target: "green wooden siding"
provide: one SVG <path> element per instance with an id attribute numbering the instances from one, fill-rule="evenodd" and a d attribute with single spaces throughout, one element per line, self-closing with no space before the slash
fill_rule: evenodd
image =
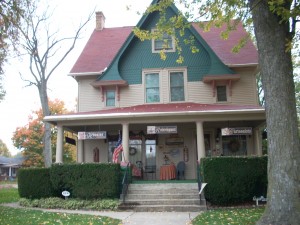
<path id="1" fill-rule="evenodd" d="M 152 40 L 147 40 L 142 42 L 137 37 L 133 37 L 128 44 L 127 47 L 118 58 L 116 58 L 113 64 L 101 79 L 102 80 L 119 80 L 120 77 L 128 82 L 128 84 L 142 84 L 142 69 L 177 67 L 187 67 L 188 81 L 198 81 L 202 80 L 203 76 L 211 74 L 212 75 L 232 74 L 233 72 L 228 67 L 223 64 L 207 45 L 201 37 L 197 33 L 196 40 L 196 46 L 200 51 L 197 53 L 192 53 L 189 45 L 184 45 L 183 40 L 194 34 L 191 30 L 186 30 L 185 35 L 180 38 L 182 49 L 182 54 L 184 58 L 184 62 L 179 65 L 176 61 L 178 57 L 178 52 L 167 52 L 167 60 L 162 60 L 159 53 L 152 53 Z M 159 19 L 159 15 L 155 13 L 150 15 L 149 15 L 143 24 L 142 29 L 152 30 Z M 174 14 L 174 10 L 170 9 L 168 11 L 168 17 Z"/>

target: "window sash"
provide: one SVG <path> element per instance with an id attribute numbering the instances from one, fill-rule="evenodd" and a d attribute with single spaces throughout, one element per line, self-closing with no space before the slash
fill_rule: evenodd
<path id="1" fill-rule="evenodd" d="M 183 101 L 185 100 L 184 87 L 184 76 L 183 72 L 171 72 L 170 75 L 170 90 L 171 102 L 176 101 Z"/>
<path id="2" fill-rule="evenodd" d="M 106 93 L 106 106 L 115 106 L 115 91 L 113 90 L 107 90 Z"/>
<path id="3" fill-rule="evenodd" d="M 154 47 L 153 45 L 153 47 L 154 51 L 167 50 L 174 50 L 174 38 L 172 36 L 165 33 L 164 32 L 162 39 L 154 39 L 153 42 Z"/>
<path id="4" fill-rule="evenodd" d="M 227 100 L 227 93 L 226 86 L 218 86 L 216 87 L 217 91 L 217 101 L 220 102 L 226 102 Z"/>
<path id="5" fill-rule="evenodd" d="M 160 102 L 160 96 L 159 79 L 159 74 L 157 73 L 148 73 L 150 74 L 146 74 L 145 77 L 146 85 L 145 83 L 146 89 L 146 102 L 149 103 L 156 102 Z"/>

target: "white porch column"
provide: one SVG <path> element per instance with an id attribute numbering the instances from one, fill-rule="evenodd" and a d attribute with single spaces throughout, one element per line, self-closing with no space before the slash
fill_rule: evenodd
<path id="1" fill-rule="evenodd" d="M 78 140 L 77 155 L 77 162 L 79 163 L 83 163 L 84 161 L 83 155 L 83 151 L 84 147 L 83 148 L 84 144 L 84 141 L 82 140 Z"/>
<path id="2" fill-rule="evenodd" d="M 129 162 L 129 124 L 127 123 L 123 123 L 122 126 L 122 142 L 124 155 L 122 157 L 122 161 Z"/>
<path id="3" fill-rule="evenodd" d="M 255 130 L 254 128 L 254 138 L 255 148 L 256 152 L 255 152 L 258 156 L 262 156 L 262 139 L 261 130 L 260 128 L 256 128 Z"/>
<path id="4" fill-rule="evenodd" d="M 10 165 L 9 170 L 9 177 L 13 176 L 12 175 L 12 167 Z"/>
<path id="5" fill-rule="evenodd" d="M 57 125 L 57 135 L 56 152 L 56 163 L 63 163 L 63 141 L 64 133 L 63 126 L 61 125 Z"/>
<path id="6" fill-rule="evenodd" d="M 197 121 L 196 123 L 197 139 L 197 144 L 198 160 L 200 161 L 201 158 L 205 157 L 205 147 L 204 136 L 203 121 Z"/>

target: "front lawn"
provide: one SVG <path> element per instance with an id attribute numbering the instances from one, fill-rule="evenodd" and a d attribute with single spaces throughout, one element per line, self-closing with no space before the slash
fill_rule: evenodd
<path id="1" fill-rule="evenodd" d="M 226 225 L 230 224 L 230 225 L 234 224 L 241 225 L 250 225 L 255 224 L 255 222 L 259 220 L 263 213 L 265 208 L 263 207 L 256 207 L 254 208 L 246 208 L 224 209 L 220 209 L 210 210 L 203 213 L 198 216 L 194 219 L 192 224 L 195 225 L 203 225 L 207 224 L 212 225 L 210 224 L 217 225 Z"/>
<path id="2" fill-rule="evenodd" d="M 19 196 L 18 189 L 14 188 L 0 188 L 0 204 L 3 203 L 17 202 L 19 200 Z"/>
<path id="3" fill-rule="evenodd" d="M 55 213 L 43 212 L 39 210 L 16 209 L 8 207 L 0 206 L 0 224 L 11 225 L 36 225 L 43 224 L 62 225 L 60 224 L 69 225 L 84 225 L 88 224 L 99 225 L 117 225 L 121 223 L 121 221 L 117 219 L 113 219 L 108 217 L 87 215 L 76 214 L 60 213 Z"/>

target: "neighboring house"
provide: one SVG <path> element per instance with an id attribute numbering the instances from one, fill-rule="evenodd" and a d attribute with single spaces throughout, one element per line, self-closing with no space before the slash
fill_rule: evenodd
<path id="1" fill-rule="evenodd" d="M 8 180 L 15 179 L 17 175 L 17 170 L 21 167 L 24 160 L 24 158 L 22 157 L 10 158 L 2 156 L 0 156 L 0 180 Z"/>
<path id="2" fill-rule="evenodd" d="M 102 12 L 96 12 L 96 28 L 69 74 L 78 82 L 78 112 L 73 114 L 47 116 L 44 120 L 57 126 L 58 132 L 56 155 L 56 163 L 62 163 L 64 130 L 68 130 L 78 135 L 77 148 L 77 162 L 111 162 L 114 148 L 121 130 L 123 148 L 122 157 L 124 161 L 128 161 L 138 166 L 155 166 L 158 175 L 160 166 L 172 162 L 176 164 L 181 161 L 185 161 L 185 179 L 196 179 L 197 160 L 207 156 L 256 155 L 262 155 L 261 140 L 261 132 L 265 125 L 265 109 L 259 106 L 256 82 L 256 75 L 258 71 L 258 56 L 256 48 L 250 40 L 236 55 L 230 51 L 246 33 L 241 24 L 232 32 L 227 40 L 222 40 L 219 35 L 224 28 L 211 28 L 210 32 L 204 32 L 195 24 L 185 31 L 185 37 L 179 37 L 180 41 L 192 35 L 199 52 L 191 53 L 190 46 L 182 44 L 182 53 L 185 61 L 181 64 L 175 63 L 178 55 L 174 48 L 174 39 L 166 34 L 163 41 L 157 40 L 140 41 L 132 32 L 132 27 L 105 28 L 105 18 Z M 156 12 L 142 17 L 136 26 L 151 31 L 155 29 L 159 16 Z M 166 60 L 161 60 L 159 51 L 166 47 L 164 43 L 168 43 Z M 168 16 L 178 13 L 177 8 L 174 6 L 168 10 Z"/>

